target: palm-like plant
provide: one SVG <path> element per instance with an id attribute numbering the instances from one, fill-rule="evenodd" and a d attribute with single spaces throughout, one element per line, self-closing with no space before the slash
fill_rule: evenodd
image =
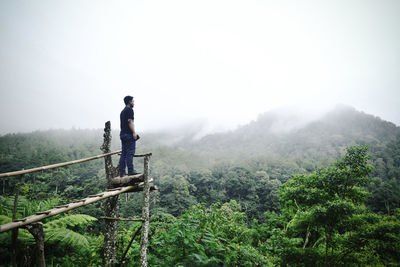
<path id="1" fill-rule="evenodd" d="M 64 214 L 47 219 L 43 226 L 45 237 L 45 247 L 50 248 L 57 248 L 58 251 L 64 251 L 71 250 L 79 254 L 86 255 L 90 249 L 89 245 L 90 237 L 83 234 L 86 229 L 86 227 L 89 223 L 98 220 L 91 216 L 83 214 Z M 59 203 L 59 199 L 55 198 L 43 201 L 29 201 L 24 197 L 20 197 L 18 205 L 17 214 L 17 218 L 25 217 L 39 211 L 47 210 L 55 206 Z M 12 210 L 14 199 L 13 197 L 6 197 L 0 196 L 0 224 L 4 224 L 12 221 Z M 35 243 L 33 236 L 25 229 L 19 229 L 18 239 L 21 247 L 23 249 L 31 250 Z M 5 256 L 0 256 L 0 261 L 5 262 L 9 261 L 7 251 L 11 244 L 11 231 L 0 234 L 0 245 L 4 253 L 0 253 Z"/>
<path id="2" fill-rule="evenodd" d="M 89 250 L 89 241 L 87 237 L 83 234 L 79 233 L 77 230 L 81 229 L 81 227 L 93 221 L 96 221 L 97 219 L 91 216 L 83 214 L 76 214 L 72 215 L 67 215 L 63 217 L 50 221 L 44 224 L 45 243 L 51 245 L 57 245 L 62 247 L 75 248 L 79 248 L 79 250 Z"/>

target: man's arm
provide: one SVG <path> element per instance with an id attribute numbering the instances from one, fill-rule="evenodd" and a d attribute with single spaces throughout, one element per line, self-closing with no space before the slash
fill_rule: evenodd
<path id="1" fill-rule="evenodd" d="M 133 134 L 134 141 L 135 140 L 137 140 L 137 135 L 135 131 L 134 123 L 132 119 L 128 119 L 129 128 L 130 128 Z"/>

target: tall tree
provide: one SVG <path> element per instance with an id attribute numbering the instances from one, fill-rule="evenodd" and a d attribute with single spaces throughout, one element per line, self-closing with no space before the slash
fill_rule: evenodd
<path id="1" fill-rule="evenodd" d="M 283 258 L 283 262 L 292 263 L 307 262 L 322 266 L 335 266 L 340 265 L 345 261 L 357 261 L 357 259 L 350 259 L 348 255 L 355 255 L 355 248 L 346 247 L 346 237 L 353 231 L 358 231 L 359 224 L 355 221 L 365 219 L 364 215 L 368 213 L 364 205 L 368 193 L 364 188 L 370 181 L 369 174 L 372 170 L 372 166 L 368 165 L 367 146 L 349 147 L 346 155 L 332 166 L 317 171 L 309 175 L 296 175 L 279 189 L 279 193 L 282 204 L 282 214 L 287 218 L 287 223 L 284 229 L 284 236 L 297 241 L 286 253 Z"/>

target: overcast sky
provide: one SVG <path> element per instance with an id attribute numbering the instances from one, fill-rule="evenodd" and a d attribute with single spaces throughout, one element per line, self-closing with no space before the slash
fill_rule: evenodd
<path id="1" fill-rule="evenodd" d="M 254 119 L 261 113 L 280 107 L 295 106 L 320 109 L 342 103 L 400 125 L 400 1 L 396 0 L 268 1 L 171 0 L 147 1 L 71 1 L 32 1 L 0 0 L 0 134 L 57 128 L 102 128 L 105 121 L 110 120 L 114 129 L 119 127 L 119 114 L 123 107 L 123 97 L 128 94 L 135 96 L 135 121 L 138 132 L 155 130 L 168 126 L 174 126 L 191 121 L 206 123 L 210 129 L 219 130 L 234 127 Z"/>

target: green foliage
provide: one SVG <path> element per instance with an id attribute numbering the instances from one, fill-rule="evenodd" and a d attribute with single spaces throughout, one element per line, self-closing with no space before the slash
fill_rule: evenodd
<path id="1" fill-rule="evenodd" d="M 87 232 L 88 226 L 97 219 L 85 214 L 75 214 L 71 215 L 67 215 L 50 221 L 44 224 L 45 244 L 48 261 L 49 260 L 54 263 L 61 264 L 65 266 L 72 263 L 76 266 L 88 265 L 88 264 L 92 250 L 91 244 L 94 238 L 88 235 Z"/>
<path id="2" fill-rule="evenodd" d="M 50 198 L 46 200 L 30 200 L 24 196 L 19 196 L 18 199 L 16 218 L 23 218 L 31 215 L 39 211 L 43 211 L 51 209 L 59 204 L 59 198 Z M 14 196 L 0 196 L 0 213 L 11 218 L 12 218 L 13 209 L 14 205 Z"/>
<path id="3" fill-rule="evenodd" d="M 160 201 L 160 204 L 164 206 L 168 206 L 171 213 L 175 215 L 178 215 L 188 208 L 190 206 L 195 203 L 195 199 L 190 194 L 190 190 L 195 190 L 195 187 L 191 186 L 183 175 L 177 175 L 172 176 L 167 175 L 161 177 L 159 182 L 160 184 L 160 192 L 163 196 Z"/>
<path id="4" fill-rule="evenodd" d="M 387 218 L 382 218 L 369 212 L 363 204 L 366 200 L 368 194 L 365 188 L 369 182 L 368 174 L 372 171 L 372 167 L 368 164 L 367 146 L 349 148 L 346 155 L 332 166 L 317 171 L 309 175 L 296 175 L 279 189 L 279 193 L 282 204 L 281 228 L 267 228 L 266 234 L 270 237 L 271 242 L 267 246 L 269 251 L 280 257 L 279 262 L 284 265 L 349 266 L 354 266 L 370 264 L 377 265 L 386 265 L 398 259 L 398 254 L 391 249 L 381 249 L 383 244 L 388 243 L 396 248 L 395 242 L 399 241 L 398 227 L 400 227 L 399 220 L 391 219 L 391 224 L 386 223 Z M 268 221 L 279 220 L 276 216 L 269 216 Z M 386 238 L 386 242 L 382 240 Z"/>
<path id="5" fill-rule="evenodd" d="M 400 128 L 374 117 L 348 109 L 342 109 L 301 128 L 279 132 L 276 128 L 281 118 L 272 114 L 264 114 L 255 121 L 234 131 L 206 136 L 199 141 L 191 140 L 196 132 L 177 138 L 175 133 L 162 133 L 144 134 L 138 145 L 138 153 L 153 151 L 150 164 L 152 177 L 161 190 L 152 193 L 149 259 L 154 265 L 227 266 L 254 266 L 263 264 L 308 266 L 323 265 L 351 265 L 395 266 L 399 261 L 399 217 L 396 211 L 400 206 Z M 26 134 L 13 134 L 0 137 L 0 172 L 5 172 L 67 161 L 99 154 L 103 131 L 99 130 L 53 130 Z M 25 175 L 20 191 L 17 219 L 85 196 L 103 191 L 106 186 L 103 160 L 95 160 L 87 163 Z M 104 222 L 76 218 L 70 220 L 67 216 L 45 221 L 45 227 L 48 232 L 46 248 L 48 262 L 62 266 L 101 266 L 103 238 L 101 233 Z M 13 197 L 17 179 L 2 179 L 0 202 L 0 221 L 7 222 L 12 217 Z M 141 194 L 125 194 L 119 200 L 121 217 L 136 217 L 141 215 Z M 120 257 L 137 226 L 120 222 L 118 252 Z M 26 259 L 32 259 L 33 238 L 26 230 L 19 229 L 19 245 Z M 339 159 L 349 145 L 370 143 L 371 158 L 367 162 L 375 167 L 373 171 L 367 163 L 366 148 L 350 148 L 347 154 L 335 164 L 328 166 L 329 162 Z M 103 216 L 102 202 L 81 208 L 80 212 L 96 217 Z M 9 253 L 10 233 L 0 235 L 1 263 Z M 139 242 L 137 237 L 127 255 L 132 266 L 138 261 Z M 112 139 L 112 150 L 121 148 L 117 137 Z M 135 165 L 139 170 L 143 162 L 135 157 Z M 113 157 L 115 166 L 119 157 Z M 371 183 L 368 173 L 374 178 Z"/>
<path id="6" fill-rule="evenodd" d="M 65 257 L 62 261 L 60 257 L 56 257 L 59 255 L 63 256 L 69 251 L 75 253 L 74 262 L 81 260 L 82 263 L 87 261 L 84 256 L 89 254 L 90 250 L 89 244 L 91 237 L 84 234 L 89 224 L 97 219 L 85 214 L 75 214 L 56 218 L 52 217 L 48 219 L 49 221 L 45 223 L 43 228 L 45 236 L 45 251 L 52 262 L 65 262 Z M 20 196 L 17 211 L 17 218 L 22 218 L 40 211 L 47 210 L 58 204 L 59 199 L 55 198 L 42 201 L 35 200 L 30 202 L 25 196 Z M 21 258 L 20 265 L 29 265 L 29 261 L 32 261 L 35 242 L 33 237 L 26 229 L 19 229 L 18 234 L 18 247 L 22 248 L 26 257 Z M 14 201 L 14 197 L 6 197 L 0 196 L 1 209 L 0 224 L 11 222 L 12 212 Z M 0 234 L 0 243 L 4 247 L 0 251 L 4 252 L 0 258 L 1 262 L 10 262 L 8 250 L 11 248 L 11 231 Z M 80 258 L 75 256 L 80 254 Z M 22 264 L 22 260 L 27 261 Z"/>
<path id="7" fill-rule="evenodd" d="M 46 237 L 46 243 L 52 245 L 59 245 L 66 248 L 71 248 L 88 249 L 89 247 L 89 243 L 86 237 L 69 229 L 65 228 L 54 228 L 52 229 L 46 229 L 45 233 Z"/>
<path id="8" fill-rule="evenodd" d="M 78 266 L 87 265 L 90 260 L 89 256 L 92 251 L 90 244 L 93 237 L 87 235 L 87 230 L 90 223 L 97 220 L 97 219 L 85 214 L 75 214 L 61 217 L 48 222 L 44 224 L 45 244 L 48 254 L 52 256 L 48 258 L 54 263 L 59 263 L 65 265 L 73 263 L 73 264 Z"/>
<path id="9" fill-rule="evenodd" d="M 75 215 L 70 215 L 53 220 L 45 224 L 46 227 L 51 228 L 64 228 L 68 227 L 72 228 L 76 228 L 79 226 L 85 225 L 89 223 L 89 222 L 96 221 L 97 219 L 85 214 L 73 214 Z"/>
<path id="10" fill-rule="evenodd" d="M 0 223 L 1 225 L 4 224 L 11 222 L 12 220 L 11 218 L 5 215 L 0 215 Z"/>
<path id="11" fill-rule="evenodd" d="M 257 251 L 252 245 L 252 231 L 247 225 L 245 221 L 246 216 L 240 211 L 241 207 L 234 201 L 221 205 L 217 203 L 208 208 L 204 205 L 197 205 L 192 207 L 184 214 L 179 218 L 172 221 L 172 223 L 164 224 L 156 222 L 158 227 L 151 236 L 149 263 L 151 265 L 178 266 L 208 266 L 223 265 L 230 266 L 234 265 L 241 266 L 268 266 L 268 259 Z"/>

